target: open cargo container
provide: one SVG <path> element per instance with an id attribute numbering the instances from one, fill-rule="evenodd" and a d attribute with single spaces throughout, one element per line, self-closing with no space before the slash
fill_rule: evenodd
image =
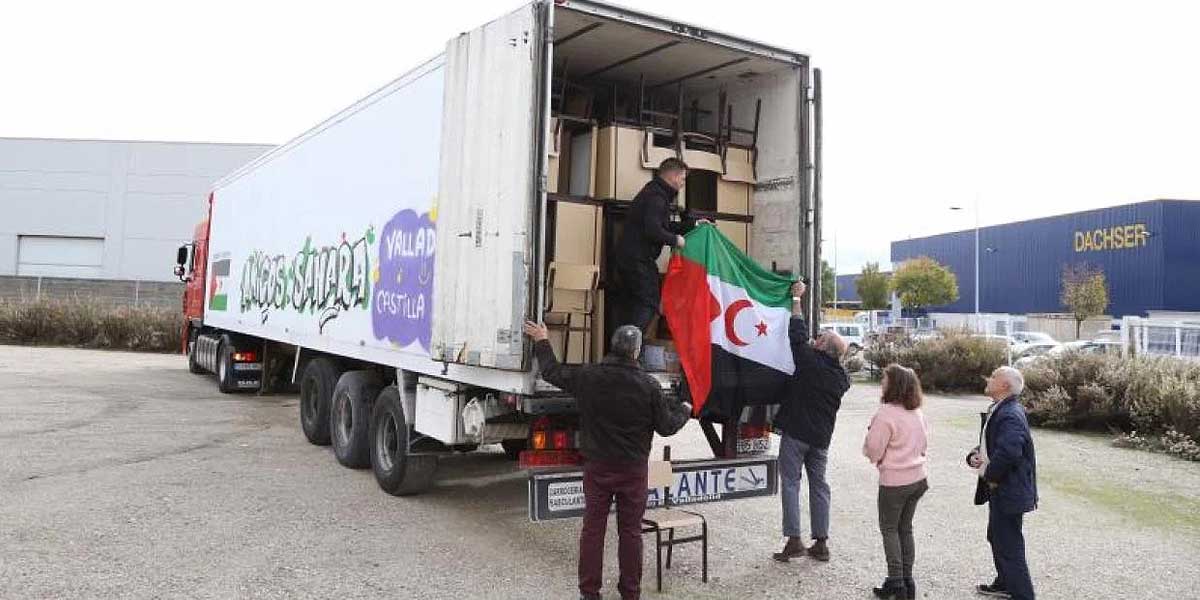
<path id="1" fill-rule="evenodd" d="M 528 466 L 571 464 L 576 459 L 574 401 L 536 377 L 521 322 L 544 318 L 555 330 L 557 350 L 569 363 L 597 360 L 611 331 L 607 250 L 619 233 L 625 209 L 661 159 L 679 155 L 693 167 L 679 203 L 696 214 L 716 219 L 721 230 L 763 264 L 809 278 L 819 251 L 813 186 L 820 178 L 812 163 L 811 74 L 806 56 L 597 2 L 538 1 L 449 41 L 446 51 L 302 135 L 214 184 L 208 219 L 197 227 L 194 242 L 180 249 L 178 272 L 185 281 L 186 350 L 193 372 L 216 372 L 223 392 L 300 383 L 302 429 L 313 444 L 332 443 L 338 460 L 350 467 L 372 466 L 382 488 L 396 494 L 419 492 L 431 483 L 438 454 L 498 443 Z M 739 422 L 702 423 L 717 459 L 738 462 L 738 431 L 765 438 L 767 413 L 746 410 Z M 679 375 L 670 370 L 654 373 L 666 390 L 673 390 Z M 743 454 L 762 444 L 742 443 Z"/>

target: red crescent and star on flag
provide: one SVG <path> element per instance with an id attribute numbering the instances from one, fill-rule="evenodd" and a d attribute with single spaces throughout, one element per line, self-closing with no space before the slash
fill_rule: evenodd
<path id="1" fill-rule="evenodd" d="M 737 346 L 747 346 L 750 344 L 739 337 L 734 327 L 735 321 L 739 313 L 743 310 L 753 306 L 749 300 L 743 298 L 730 303 L 724 314 L 725 333 L 730 342 Z M 768 326 L 761 318 L 758 323 L 754 326 L 757 332 L 756 338 L 763 337 L 768 335 Z"/>

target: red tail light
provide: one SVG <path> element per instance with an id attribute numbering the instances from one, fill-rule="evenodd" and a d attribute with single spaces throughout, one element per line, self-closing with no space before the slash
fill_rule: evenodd
<path id="1" fill-rule="evenodd" d="M 256 362 L 257 356 L 255 352 L 251 351 L 244 351 L 242 352 L 237 352 L 233 353 L 232 358 L 234 362 Z"/>
<path id="2" fill-rule="evenodd" d="M 569 449 L 569 436 L 567 430 L 557 430 L 553 432 L 553 439 L 552 448 L 559 450 Z"/>
<path id="3" fill-rule="evenodd" d="M 579 452 L 575 450 L 529 450 L 521 452 L 519 459 L 519 467 L 523 469 L 542 467 L 554 467 L 580 465 L 582 461 Z"/>

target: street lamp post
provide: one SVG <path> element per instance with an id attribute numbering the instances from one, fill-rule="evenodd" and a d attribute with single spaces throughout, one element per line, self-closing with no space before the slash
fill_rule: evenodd
<path id="1" fill-rule="evenodd" d="M 980 238 L 979 215 L 979 201 L 978 194 L 976 194 L 973 207 L 974 217 L 974 311 L 977 329 L 979 325 L 980 305 L 979 285 L 980 279 Z M 957 211 L 964 210 L 964 207 L 955 206 L 951 206 L 950 210 Z"/>

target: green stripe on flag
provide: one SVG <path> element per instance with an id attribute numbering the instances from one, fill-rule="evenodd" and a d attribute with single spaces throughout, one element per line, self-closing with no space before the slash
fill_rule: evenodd
<path id="1" fill-rule="evenodd" d="M 686 235 L 686 246 L 678 252 L 686 259 L 701 264 L 710 275 L 714 275 L 724 282 L 744 289 L 749 297 L 762 305 L 791 309 L 791 288 L 794 280 L 765 269 L 745 254 L 713 225 L 701 224 Z"/>

